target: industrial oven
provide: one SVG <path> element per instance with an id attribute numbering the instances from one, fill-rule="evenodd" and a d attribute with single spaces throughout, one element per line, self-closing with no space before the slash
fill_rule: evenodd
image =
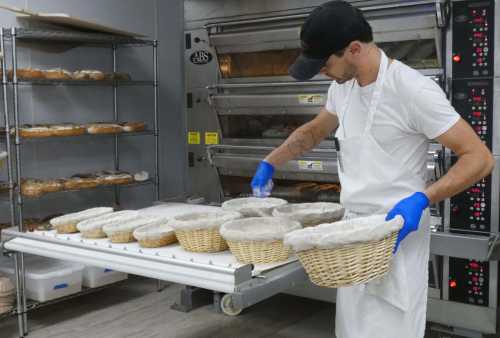
<path id="1" fill-rule="evenodd" d="M 287 69 L 300 52 L 299 28 L 312 9 L 324 1 L 211 1 L 186 0 L 185 49 L 187 134 L 190 193 L 211 202 L 220 202 L 226 199 L 250 194 L 249 184 L 259 161 L 299 126 L 313 118 L 325 103 L 330 80 L 320 75 L 307 82 L 297 82 L 288 75 Z M 388 55 L 409 65 L 435 81 L 445 90 L 455 108 L 472 126 L 494 153 L 498 162 L 500 155 L 500 112 L 496 113 L 500 96 L 500 81 L 497 77 L 500 61 L 494 58 L 499 35 L 495 18 L 500 16 L 494 0 L 445 1 L 438 0 L 382 1 L 350 1 L 362 10 L 373 28 L 375 41 Z M 491 175 L 465 192 L 432 208 L 434 249 L 429 274 L 429 320 L 452 327 L 463 334 L 473 336 L 473 332 L 494 333 L 497 325 L 498 261 L 493 261 L 499 220 L 499 167 Z M 331 135 L 311 152 L 276 169 L 274 196 L 293 201 L 338 201 L 341 187 L 338 181 L 336 155 Z M 428 156 L 429 183 L 438 178 L 457 160 L 450 151 L 431 143 Z M 485 247 L 486 255 L 458 254 L 461 245 L 473 252 L 480 241 Z"/>

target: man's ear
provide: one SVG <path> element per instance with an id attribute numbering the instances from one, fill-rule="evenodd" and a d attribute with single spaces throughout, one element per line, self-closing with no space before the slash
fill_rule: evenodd
<path id="1" fill-rule="evenodd" d="M 352 41 L 348 46 L 346 50 L 346 52 L 350 53 L 351 55 L 355 57 L 359 56 L 362 50 L 362 46 L 361 42 L 356 40 L 357 41 Z"/>

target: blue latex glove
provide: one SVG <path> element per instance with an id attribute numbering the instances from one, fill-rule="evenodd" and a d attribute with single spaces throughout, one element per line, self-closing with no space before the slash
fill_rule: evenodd
<path id="1" fill-rule="evenodd" d="M 253 178 L 251 182 L 252 192 L 255 197 L 267 197 L 270 195 L 274 185 L 272 179 L 274 172 L 274 167 L 269 163 L 263 160 L 261 161 Z"/>
<path id="2" fill-rule="evenodd" d="M 401 241 L 411 232 L 418 230 L 418 228 L 423 211 L 429 206 L 429 199 L 423 192 L 417 192 L 412 195 L 403 199 L 394 206 L 392 210 L 390 210 L 386 217 L 386 220 L 390 220 L 394 218 L 398 215 L 402 216 L 404 220 L 404 224 L 398 235 L 397 241 L 394 249 L 394 253 L 396 252 Z"/>

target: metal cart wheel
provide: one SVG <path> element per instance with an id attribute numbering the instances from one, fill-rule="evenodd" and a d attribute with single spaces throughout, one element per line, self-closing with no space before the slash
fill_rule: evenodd
<path id="1" fill-rule="evenodd" d="M 225 294 L 222 298 L 220 304 L 221 309 L 223 313 L 229 316 L 237 316 L 241 313 L 243 309 L 235 307 L 232 300 L 232 295 L 230 294 Z"/>

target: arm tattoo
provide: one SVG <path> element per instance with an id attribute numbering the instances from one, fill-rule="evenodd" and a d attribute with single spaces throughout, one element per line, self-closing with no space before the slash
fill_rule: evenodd
<path id="1" fill-rule="evenodd" d="M 315 135 L 314 131 L 309 128 L 305 129 L 300 128 L 295 131 L 285 143 L 288 150 L 293 156 L 295 158 L 302 155 L 306 152 L 314 148 L 322 139 L 316 135 Z"/>

